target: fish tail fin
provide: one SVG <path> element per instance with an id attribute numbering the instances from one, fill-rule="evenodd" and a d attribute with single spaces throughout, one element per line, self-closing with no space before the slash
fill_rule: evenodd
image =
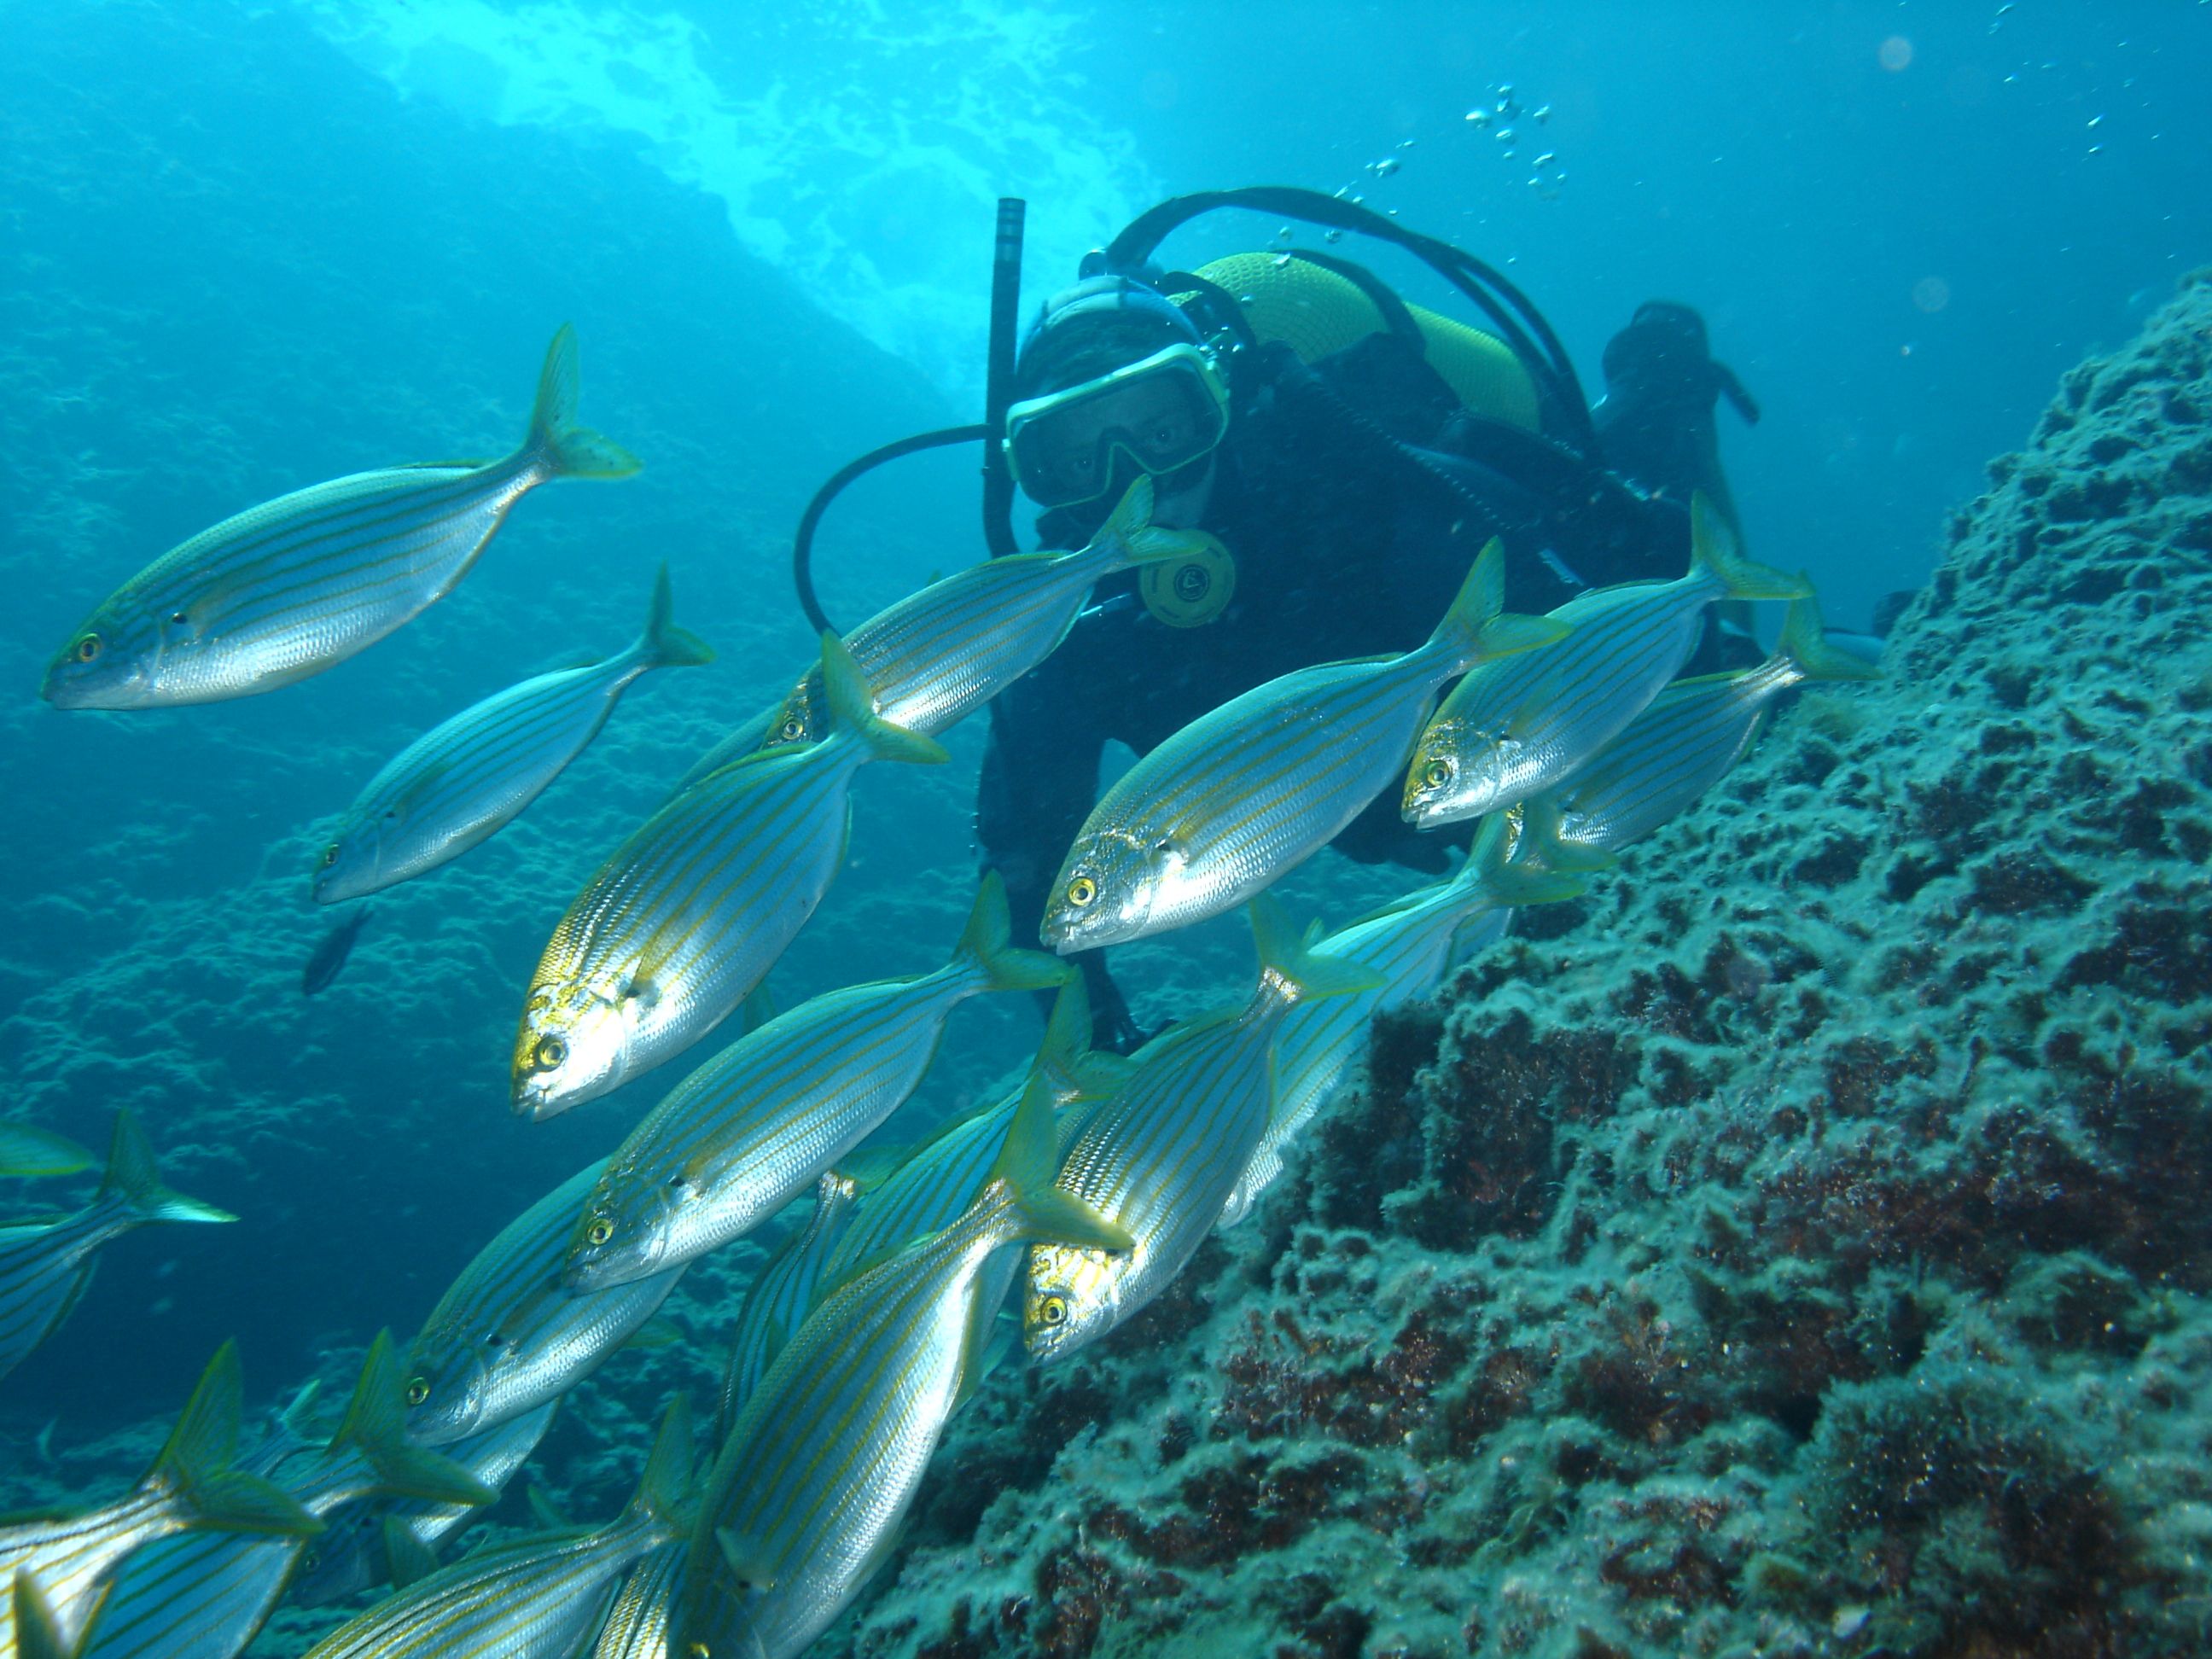
<path id="1" fill-rule="evenodd" d="M 1456 880 L 1479 889 L 1494 906 L 1509 908 L 1582 897 L 1587 890 L 1586 875 L 1613 866 L 1612 855 L 1563 842 L 1559 837 L 1560 819 L 1556 805 L 1546 799 L 1524 805 L 1520 841 L 1535 857 L 1516 861 L 1508 858 L 1509 851 L 1517 851 L 1508 813 L 1492 813 L 1483 823 Z"/>
<path id="2" fill-rule="evenodd" d="M 642 464 L 623 447 L 578 422 L 575 417 L 580 381 L 574 326 L 564 322 L 553 337 L 542 368 L 526 442 L 526 451 L 539 458 L 550 477 L 609 479 L 625 478 L 640 471 Z"/>
<path id="3" fill-rule="evenodd" d="M 1692 569 L 1704 571 L 1721 585 L 1729 599 L 1742 600 L 1792 600 L 1803 598 L 1812 591 L 1806 579 L 1742 557 L 1734 531 L 1711 498 L 1702 491 L 1693 494 L 1691 510 Z"/>
<path id="4" fill-rule="evenodd" d="M 1788 659 L 1807 680 L 1843 682 L 1874 681 L 1881 678 L 1879 667 L 1827 641 L 1816 598 L 1807 578 L 1807 592 L 1789 605 L 1778 643 L 1778 653 Z"/>
<path id="5" fill-rule="evenodd" d="M 329 1443 L 332 1449 L 349 1445 L 372 1467 L 381 1491 L 387 1495 L 444 1504 L 480 1505 L 495 1501 L 498 1494 L 453 1460 L 408 1441 L 398 1370 L 389 1331 L 385 1330 L 372 1342 L 342 1423 Z"/>
<path id="6" fill-rule="evenodd" d="M 823 671 L 825 691 L 833 716 L 833 729 L 852 730 L 876 759 L 920 764 L 943 764 L 951 758 L 945 748 L 933 738 L 882 720 L 876 713 L 873 693 L 854 658 L 835 633 L 823 635 Z"/>
<path id="7" fill-rule="evenodd" d="M 635 657 L 651 668 L 704 665 L 715 660 L 715 650 L 699 636 L 673 623 L 672 590 L 666 565 L 664 562 L 658 573 L 645 628 L 633 650 Z"/>
<path id="8" fill-rule="evenodd" d="M 1010 918 L 1002 878 L 995 870 L 987 871 L 979 882 L 974 904 L 953 957 L 957 963 L 971 964 L 988 991 L 1047 989 L 1062 986 L 1077 975 L 1072 964 L 1042 952 L 1017 948 L 1012 945 Z"/>
<path id="9" fill-rule="evenodd" d="M 1522 804 L 1519 838 L 1515 848 L 1515 870 L 1531 864 L 1548 872 L 1574 877 L 1616 868 L 1619 860 L 1609 851 L 1566 839 L 1563 815 L 1556 801 L 1547 793 Z M 1560 894 L 1570 898 L 1577 894 Z"/>
<path id="10" fill-rule="evenodd" d="M 69 1139 L 26 1123 L 0 1121 L 0 1177 L 23 1178 L 70 1175 L 88 1168 L 95 1162 L 93 1154 Z"/>
<path id="11" fill-rule="evenodd" d="M 70 1659 L 82 1649 L 64 1641 L 57 1616 L 28 1568 L 19 1568 L 14 1577 L 11 1595 L 15 1645 L 13 1650 L 21 1659 Z"/>
<path id="12" fill-rule="evenodd" d="M 240 1368 L 235 1342 L 226 1342 L 208 1366 L 148 1477 L 173 1492 L 178 1512 L 188 1525 L 200 1528 L 252 1534 L 304 1535 L 320 1530 L 320 1522 L 277 1486 L 231 1467 L 239 1437 L 242 1389 Z"/>
<path id="13" fill-rule="evenodd" d="M 639 1484 L 624 1515 L 665 1532 L 671 1539 L 687 1534 L 692 1523 L 693 1424 L 688 1394 L 678 1392 L 672 1397 L 644 1465 Z"/>
<path id="14" fill-rule="evenodd" d="M 1570 631 L 1568 626 L 1552 618 L 1504 612 L 1505 558 L 1502 542 L 1493 536 L 1478 554 L 1452 603 L 1431 635 L 1426 648 L 1468 665 L 1554 643 Z"/>
<path id="15" fill-rule="evenodd" d="M 1285 908 L 1269 894 L 1257 895 L 1248 908 L 1263 982 L 1274 982 L 1287 1001 L 1302 1001 L 1376 988 L 1382 981 L 1371 969 L 1355 963 L 1310 950 L 1312 936 L 1295 927 Z"/>
<path id="16" fill-rule="evenodd" d="M 128 1108 L 118 1110 L 101 1194 L 119 1195 L 135 1216 L 145 1222 L 227 1223 L 238 1219 L 232 1213 L 164 1187 L 150 1145 Z"/>
<path id="17" fill-rule="evenodd" d="M 1055 1097 L 1046 1078 L 1033 1073 L 1014 1114 L 1000 1152 L 984 1182 L 984 1192 L 1001 1182 L 1011 1201 L 1005 1225 L 1004 1242 L 1055 1243 L 1118 1253 L 1132 1249 L 1133 1242 L 1127 1231 L 1082 1200 L 1057 1188 L 1059 1158 Z"/>
<path id="18" fill-rule="evenodd" d="M 1203 545 L 1204 538 L 1188 532 L 1152 525 L 1151 521 L 1155 507 L 1155 483 L 1149 475 L 1140 477 L 1131 485 L 1092 540 L 1092 545 L 1106 549 L 1111 554 L 1109 569 L 1114 571 L 1167 561 L 1190 554 Z"/>

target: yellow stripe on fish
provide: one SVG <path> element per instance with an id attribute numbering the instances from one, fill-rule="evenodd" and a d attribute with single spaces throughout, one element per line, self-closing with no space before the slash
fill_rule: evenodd
<path id="1" fill-rule="evenodd" d="M 606 1093 L 687 1048 L 732 1012 L 766 974 L 818 904 L 842 861 L 852 775 L 872 759 L 937 764 L 948 758 L 941 745 L 877 718 L 868 686 L 839 640 L 823 635 L 823 668 L 838 726 L 828 741 L 752 756 L 727 766 L 665 804 L 605 863 L 560 922 L 535 971 L 515 1042 L 511 1075 L 515 1110 L 540 1120 Z"/>
<path id="2" fill-rule="evenodd" d="M 1064 638 L 1096 582 L 1120 571 L 1185 556 L 1196 543 L 1188 532 L 1152 527 L 1154 481 L 1143 477 L 1132 485 L 1106 523 L 1084 548 L 1070 552 L 1042 552 L 994 558 L 932 583 L 854 628 L 844 641 L 874 692 L 879 717 L 904 728 L 933 737 L 950 728 L 1047 658 Z M 803 678 L 763 732 L 764 746 L 819 740 L 828 725 L 829 708 L 817 669 Z"/>
<path id="3" fill-rule="evenodd" d="M 1796 599 L 1810 592 L 1804 580 L 1741 558 L 1728 528 L 1704 495 L 1692 501 L 1692 569 L 1676 581 L 1624 583 L 1579 596 L 1549 614 L 1573 630 L 1565 642 L 1539 656 L 1476 667 L 1453 690 L 1421 736 L 1405 778 L 1403 817 L 1425 830 L 1501 809 L 1564 781 L 1615 738 L 1678 672 L 1696 647 L 1706 605 L 1717 599 Z"/>
<path id="4" fill-rule="evenodd" d="M 1450 608 L 1426 644 L 1404 655 L 1324 665 L 1283 676 L 1248 691 L 1181 729 L 1142 758 L 1099 800 L 1077 836 L 1047 904 L 1043 940 L 1063 954 L 1144 937 L 1214 915 L 1251 896 L 1333 840 L 1401 771 L 1440 684 L 1473 665 L 1553 644 L 1567 632 L 1561 623 L 1501 614 L 1504 558 L 1495 538 L 1482 551 Z"/>
<path id="5" fill-rule="evenodd" d="M 1879 678 L 1879 670 L 1826 641 L 1813 597 L 1792 601 L 1777 650 L 1766 661 L 1740 672 L 1677 682 L 1665 689 L 1608 745 L 1547 796 L 1558 817 L 1557 836 L 1568 844 L 1612 851 L 1631 844 L 1684 811 L 1730 769 L 1750 743 L 1765 711 L 1783 691 L 1808 681 L 1854 682 Z"/>
<path id="6" fill-rule="evenodd" d="M 1504 815 L 1485 822 L 1462 867 L 1448 881 L 1431 885 L 1311 944 L 1311 954 L 1357 964 L 1378 976 L 1369 989 L 1319 1001 L 1302 1002 L 1287 1012 L 1276 1040 L 1273 1097 L 1267 1127 L 1240 1176 L 1218 1224 L 1236 1225 L 1281 1173 L 1287 1146 L 1328 1099 L 1364 1048 L 1376 1015 L 1431 994 L 1453 957 L 1504 935 L 1515 907 L 1577 896 L 1583 884 L 1573 876 L 1537 873 L 1507 863 L 1511 831 Z"/>
<path id="7" fill-rule="evenodd" d="M 672 1401 L 648 1455 L 636 1494 L 619 1517 L 601 1528 L 566 1528 L 528 1535 L 477 1551 L 384 1600 L 316 1644 L 305 1659 L 517 1659 L 518 1656 L 574 1654 L 604 1616 L 613 1581 L 640 1559 L 684 1537 L 690 1528 L 690 1419 L 683 1395 Z"/>
<path id="8" fill-rule="evenodd" d="M 116 590 L 70 637 L 47 667 L 41 694 L 58 708 L 122 709 L 210 702 L 272 690 L 322 672 L 385 637 L 449 592 L 468 572 L 517 499 L 540 484 L 559 477 L 619 478 L 639 470 L 635 457 L 574 421 L 578 378 L 574 332 L 563 325 L 548 350 L 524 444 L 501 461 L 416 465 L 349 476 L 297 491 L 233 516 L 172 550 Z"/>
<path id="9" fill-rule="evenodd" d="M 25 1518 L 0 1528 L 0 1583 L 26 1577 L 39 1588 L 62 1642 L 73 1646 L 81 1636 L 112 1574 L 132 1552 L 162 1537 L 196 1528 L 267 1534 L 313 1533 L 319 1524 L 286 1493 L 265 1480 L 233 1467 L 241 1413 L 241 1380 L 235 1346 L 227 1342 L 211 1361 L 154 1465 L 133 1492 L 112 1504 L 89 1511 Z M 0 1626 L 0 1654 L 10 1652 L 15 1644 L 12 1607 Z"/>
<path id="10" fill-rule="evenodd" d="M 1063 1243 L 1042 1243 L 1030 1251 L 1024 1307 L 1024 1339 L 1038 1361 L 1065 1358 L 1106 1334 L 1165 1289 L 1216 1224 L 1269 1124 L 1273 1051 L 1282 1021 L 1296 1007 L 1314 1000 L 1369 990 L 1378 978 L 1364 966 L 1314 955 L 1303 945 L 1274 901 L 1263 895 L 1249 907 L 1261 968 L 1253 994 L 1242 1008 L 1225 1010 L 1174 1031 L 1147 1048 L 1123 1089 L 1093 1109 L 1064 1155 L 1057 1187 L 1127 1229 L 1133 1244 L 1124 1255 Z"/>
<path id="11" fill-rule="evenodd" d="M 802 1650 L 854 1596 L 888 1551 L 950 1415 L 979 1373 L 979 1279 L 994 1252 L 1026 1241 L 1054 1240 L 1107 1251 L 1127 1247 L 1127 1235 L 1053 1187 L 1055 1146 L 1050 1083 L 1034 1079 L 994 1169 L 958 1219 L 938 1234 L 878 1261 L 859 1264 L 847 1279 L 830 1286 L 748 1399 L 718 1456 L 700 1506 L 671 1648 L 678 1654 L 787 1659 Z"/>
<path id="12" fill-rule="evenodd" d="M 573 1291 L 598 1291 L 677 1266 L 754 1230 L 806 1190 L 822 1172 L 881 1124 L 914 1092 L 932 1061 L 954 1007 L 983 993 L 1043 989 L 1062 984 L 1073 970 L 1048 956 L 1012 949 L 1003 884 L 993 872 L 983 877 L 960 943 L 943 969 L 916 978 L 849 987 L 820 995 L 752 1030 L 684 1080 L 650 1112 L 613 1156 L 579 1216 L 567 1259 L 564 1280 Z"/>

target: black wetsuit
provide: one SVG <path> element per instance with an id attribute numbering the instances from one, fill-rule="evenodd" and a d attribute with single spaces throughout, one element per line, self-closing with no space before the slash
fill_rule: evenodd
<path id="1" fill-rule="evenodd" d="M 1549 466 L 1537 453 L 1513 479 L 1503 469 L 1525 453 L 1507 434 L 1469 428 L 1447 384 L 1393 337 L 1379 334 L 1308 368 L 1282 347 L 1266 348 L 1221 448 L 1202 526 L 1222 540 L 1237 563 L 1234 597 L 1221 615 L 1196 628 L 1169 627 L 1144 607 L 1132 573 L 1105 580 L 1056 653 L 1000 696 L 981 775 L 976 830 L 985 859 L 1003 874 L 1017 939 L 1035 939 L 1048 888 L 1096 799 L 1101 752 L 1114 739 L 1141 754 L 1220 703 L 1274 677 L 1324 662 L 1413 649 L 1435 629 L 1486 539 L 1502 535 L 1508 553 L 1508 610 L 1533 613 L 1548 611 L 1589 585 L 1680 574 L 1686 567 L 1686 521 L 1672 503 L 1646 503 L 1582 465 Z M 1401 819 L 1395 792 L 1386 792 L 1334 844 L 1349 856 L 1441 873 L 1452 837 L 1418 832 Z M 1101 1042 L 1130 1039 L 1127 1013 L 1095 951 L 1082 955 Z M 1046 546 L 1079 546 L 1091 526 L 1054 514 L 1039 524 Z"/>

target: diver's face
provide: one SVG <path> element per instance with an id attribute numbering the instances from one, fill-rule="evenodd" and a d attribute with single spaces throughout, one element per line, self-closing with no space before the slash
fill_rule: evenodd
<path id="1" fill-rule="evenodd" d="M 1060 413 L 1052 422 L 1049 447 L 1039 459 L 1042 477 L 1061 499 L 1073 501 L 1114 496 L 1109 477 L 1115 453 L 1124 453 L 1143 471 L 1157 473 L 1187 464 L 1206 440 L 1190 397 L 1182 387 L 1141 379 Z M 1171 522 L 1156 512 L 1154 523 Z"/>

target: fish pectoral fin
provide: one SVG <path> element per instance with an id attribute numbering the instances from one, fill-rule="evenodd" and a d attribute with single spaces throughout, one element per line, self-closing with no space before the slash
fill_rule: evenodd
<path id="1" fill-rule="evenodd" d="M 776 1581 L 769 1569 L 767 1557 L 756 1542 L 729 1528 L 716 1528 L 714 1536 L 722 1558 L 741 1588 L 759 1592 L 775 1588 Z"/>

